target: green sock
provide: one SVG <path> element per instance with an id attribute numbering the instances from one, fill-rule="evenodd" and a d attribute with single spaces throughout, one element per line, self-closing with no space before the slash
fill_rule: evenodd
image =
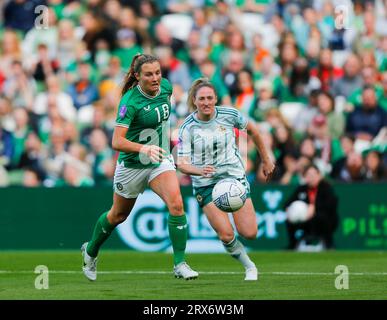
<path id="1" fill-rule="evenodd" d="M 99 218 L 96 223 L 92 237 L 92 238 L 88 243 L 87 249 L 86 250 L 88 254 L 92 257 L 96 257 L 100 248 L 102 245 L 110 235 L 113 230 L 114 230 L 115 226 L 111 225 L 107 218 L 107 216 L 108 212 L 104 212 Z"/>
<path id="2" fill-rule="evenodd" d="M 169 234 L 172 244 L 174 255 L 174 266 L 184 261 L 184 257 L 185 253 L 187 238 L 187 219 L 185 214 L 182 216 L 176 216 L 168 215 L 168 226 Z"/>

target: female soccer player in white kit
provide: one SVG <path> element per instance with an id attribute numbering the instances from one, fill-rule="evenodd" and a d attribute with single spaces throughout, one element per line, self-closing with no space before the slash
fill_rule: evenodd
<path id="1" fill-rule="evenodd" d="M 250 197 L 249 184 L 246 179 L 244 165 L 236 144 L 234 128 L 246 130 L 253 140 L 261 156 L 264 175 L 269 179 L 274 170 L 275 166 L 269 156 L 260 136 L 259 131 L 255 123 L 246 119 L 236 108 L 216 106 L 217 96 L 213 85 L 205 79 L 198 79 L 193 84 L 188 95 L 188 105 L 195 111 L 186 118 L 179 131 L 178 160 L 178 167 L 183 173 L 191 175 L 195 195 L 197 200 L 227 251 L 245 267 L 245 280 L 257 280 L 258 276 L 257 268 L 248 256 L 242 243 L 236 239 L 232 225 L 228 214 L 220 210 L 212 201 L 212 191 L 216 183 L 225 178 L 236 178 L 246 187 L 247 199 L 242 208 L 232 214 L 238 234 L 247 239 L 255 239 L 257 234 L 257 223 L 255 210 Z"/>

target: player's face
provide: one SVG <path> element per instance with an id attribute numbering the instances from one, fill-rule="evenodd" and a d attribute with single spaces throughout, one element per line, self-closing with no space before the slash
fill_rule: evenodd
<path id="1" fill-rule="evenodd" d="M 154 95 L 159 91 L 161 80 L 162 75 L 161 74 L 161 70 L 159 62 L 155 61 L 156 62 L 148 63 L 144 63 L 141 67 L 141 72 L 135 75 L 138 80 L 142 90 L 146 93 L 147 93 L 153 96 Z"/>
<path id="2" fill-rule="evenodd" d="M 199 115 L 202 115 L 207 117 L 213 115 L 215 111 L 215 106 L 217 99 L 217 98 L 214 91 L 211 87 L 203 87 L 198 90 L 194 99 L 194 104 L 196 105 Z"/>

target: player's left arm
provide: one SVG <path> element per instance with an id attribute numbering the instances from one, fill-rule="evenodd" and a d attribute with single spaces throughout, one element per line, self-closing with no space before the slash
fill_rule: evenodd
<path id="1" fill-rule="evenodd" d="M 210 165 L 206 165 L 203 167 L 199 167 L 192 164 L 189 156 L 183 157 L 185 156 L 179 156 L 177 162 L 177 166 L 180 171 L 185 174 L 190 175 L 197 176 L 208 177 L 212 176 L 215 172 L 215 168 L 214 167 Z"/>
<path id="2" fill-rule="evenodd" d="M 261 136 L 257 125 L 253 120 L 249 119 L 246 128 L 247 132 L 252 139 L 260 154 L 260 156 L 262 160 L 262 164 L 263 172 L 266 178 L 266 181 L 270 180 L 275 168 L 275 165 L 270 156 Z"/>

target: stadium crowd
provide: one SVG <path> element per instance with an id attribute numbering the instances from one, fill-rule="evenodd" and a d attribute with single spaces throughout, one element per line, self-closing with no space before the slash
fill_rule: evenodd
<path id="1" fill-rule="evenodd" d="M 14 185 L 35 186 L 82 186 L 111 185 L 117 155 L 110 145 L 120 94 L 120 86 L 134 56 L 137 52 L 155 54 L 160 60 L 163 74 L 174 86 L 171 145 L 177 144 L 177 129 L 189 112 L 186 101 L 188 90 L 193 80 L 201 76 L 209 78 L 216 87 L 220 104 L 232 106 L 259 122 L 261 132 L 277 163 L 273 181 L 282 184 L 298 184 L 304 168 L 313 162 L 328 180 L 344 182 L 387 181 L 387 1 L 313 0 L 298 1 L 284 0 L 191 0 L 187 1 L 171 0 L 154 1 L 150 0 L 4 0 L 0 5 L 0 186 Z M 252 142 L 248 141 L 245 150 L 248 180 L 264 182 L 258 157 Z M 180 174 L 181 184 L 190 184 L 189 177 Z M 48 6 L 48 10 L 34 11 L 40 5 Z M 244 132 L 237 132 L 243 138 Z"/>

